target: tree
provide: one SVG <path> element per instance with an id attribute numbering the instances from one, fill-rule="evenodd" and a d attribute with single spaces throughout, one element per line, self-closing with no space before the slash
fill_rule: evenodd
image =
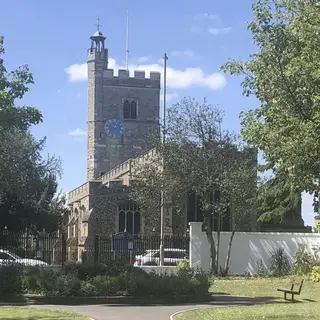
<path id="1" fill-rule="evenodd" d="M 296 212 L 301 200 L 301 190 L 292 186 L 290 182 L 286 178 L 281 176 L 281 172 L 277 171 L 273 176 L 261 179 L 257 194 L 259 196 L 257 197 L 258 221 L 263 222 L 284 223 L 288 217 L 292 221 L 292 215 Z"/>
<path id="2" fill-rule="evenodd" d="M 242 84 L 244 96 L 255 95 L 259 101 L 259 105 L 256 109 L 246 111 L 241 114 L 242 133 L 245 140 L 248 144 L 261 150 L 266 161 L 266 165 L 262 166 L 262 170 L 272 169 L 275 176 L 280 173 L 276 183 L 285 184 L 287 190 L 303 190 L 312 193 L 317 197 L 319 193 L 320 151 L 320 99 L 319 88 L 320 66 L 319 35 L 320 31 L 320 3 L 316 0 L 258 0 L 252 5 L 253 19 L 248 26 L 252 34 L 254 43 L 258 46 L 258 52 L 250 55 L 248 59 L 244 61 L 229 60 L 222 68 L 225 72 L 245 76 Z M 274 185 L 274 181 L 267 186 Z"/>
<path id="3" fill-rule="evenodd" d="M 222 112 L 205 101 L 198 103 L 193 99 L 187 98 L 174 105 L 168 111 L 165 131 L 166 137 L 165 144 L 158 140 L 152 142 L 155 148 L 153 153 L 135 169 L 134 176 L 138 180 L 134 193 L 140 202 L 148 205 L 152 204 L 155 208 L 159 205 L 159 193 L 163 190 L 166 199 L 172 200 L 174 206 L 178 207 L 182 198 L 190 191 L 200 198 L 206 233 L 210 247 L 211 267 L 212 272 L 217 272 L 217 259 L 219 246 L 220 224 L 221 218 L 231 210 L 236 213 L 243 211 L 248 200 L 254 196 L 256 185 L 256 176 L 255 163 L 252 151 L 242 146 L 237 136 L 227 131 L 221 131 Z M 218 238 L 216 247 L 212 232 L 215 218 L 218 223 Z M 149 193 L 144 194 L 143 190 L 149 190 Z M 156 195 L 150 200 L 151 194 Z"/>
<path id="4" fill-rule="evenodd" d="M 16 106 L 18 100 L 22 99 L 25 93 L 29 90 L 28 85 L 33 83 L 33 78 L 26 65 L 8 73 L 4 65 L 4 60 L 0 57 L 0 173 L 0 207 L 1 217 L 0 228 L 6 226 L 11 229 L 20 230 L 28 227 L 41 228 L 46 226 L 48 228 L 56 226 L 58 221 L 52 213 L 51 207 L 57 188 L 56 176 L 60 173 L 60 159 L 50 156 L 45 160 L 41 155 L 45 143 L 45 139 L 38 141 L 32 136 L 29 130 L 31 126 L 37 124 L 42 121 L 42 116 L 39 110 L 33 107 Z M 0 36 L 0 56 L 4 55 L 3 40 Z"/>

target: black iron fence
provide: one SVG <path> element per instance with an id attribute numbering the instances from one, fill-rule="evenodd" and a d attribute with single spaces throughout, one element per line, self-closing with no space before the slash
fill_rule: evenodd
<path id="1" fill-rule="evenodd" d="M 12 232 L 5 230 L 0 233 L 0 265 L 10 263 L 21 263 L 27 265 L 39 265 L 43 264 L 58 265 L 63 265 L 66 260 L 66 241 L 64 235 L 58 232 L 50 233 L 43 233 L 35 234 L 27 231 L 23 232 Z"/>
<path id="2" fill-rule="evenodd" d="M 15 263 L 21 263 L 27 265 L 39 265 L 43 264 L 56 265 L 62 265 L 68 262 L 80 262 L 79 257 L 83 262 L 87 261 L 105 263 L 114 261 L 121 264 L 130 265 L 158 265 L 160 262 L 160 248 L 161 240 L 160 236 L 135 236 L 125 233 L 116 234 L 110 237 L 104 237 L 96 235 L 93 242 L 84 243 L 81 248 L 77 245 L 78 241 L 69 241 L 76 238 L 66 239 L 64 234 L 58 232 L 50 233 L 42 233 L 36 234 L 27 232 L 10 232 L 5 230 L 0 233 L 0 265 Z M 163 240 L 165 265 L 176 265 L 181 260 L 189 257 L 189 236 L 165 236 Z"/>
<path id="3" fill-rule="evenodd" d="M 111 261 L 116 261 L 123 264 L 150 265 L 158 265 L 160 261 L 160 248 L 161 240 L 160 236 L 146 236 L 144 237 L 119 234 L 112 237 L 106 237 L 96 236 L 94 242 L 94 261 L 103 263 Z M 164 250 L 165 265 L 175 265 L 182 259 L 189 257 L 189 246 L 190 238 L 187 236 L 168 236 L 164 236 L 163 242 Z"/>

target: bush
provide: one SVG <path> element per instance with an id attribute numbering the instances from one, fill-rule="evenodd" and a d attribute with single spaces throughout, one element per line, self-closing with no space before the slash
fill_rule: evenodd
<path id="1" fill-rule="evenodd" d="M 10 294 L 19 294 L 23 293 L 22 269 L 21 267 L 12 265 L 7 265 L 9 266 L 1 266 L 0 269 L 0 296 L 2 296 Z"/>
<path id="2" fill-rule="evenodd" d="M 312 266 L 311 276 L 311 280 L 314 282 L 320 282 L 320 266 L 314 266 L 313 268 Z"/>
<path id="3" fill-rule="evenodd" d="M 85 281 L 81 281 L 79 292 L 78 291 L 79 295 L 80 296 L 90 297 L 99 296 L 98 290 L 91 282 Z"/>
<path id="4" fill-rule="evenodd" d="M 259 260 L 257 264 L 257 275 L 260 277 L 264 277 L 268 276 L 268 270 L 266 269 L 262 260 Z"/>
<path id="5" fill-rule="evenodd" d="M 124 282 L 120 276 L 116 277 L 104 276 L 98 276 L 94 278 L 89 282 L 97 289 L 97 295 L 100 296 L 120 295 L 124 293 L 126 290 L 126 286 Z"/>
<path id="6" fill-rule="evenodd" d="M 275 248 L 271 253 L 271 256 L 269 260 L 269 268 L 272 276 L 285 276 L 290 274 L 292 269 L 289 257 L 288 256 L 285 252 L 284 248 L 280 247 L 277 247 L 279 248 Z"/>
<path id="7" fill-rule="evenodd" d="M 67 297 L 78 296 L 80 291 L 81 286 L 81 282 L 79 278 L 75 275 L 70 274 L 68 275 L 64 275 L 57 277 L 56 282 L 54 288 L 54 292 L 51 293 L 54 295 Z"/>
<path id="8" fill-rule="evenodd" d="M 100 267 L 94 266 L 94 270 L 90 270 L 87 265 L 83 270 L 74 265 L 57 271 L 49 268 L 44 269 L 34 267 L 22 269 L 16 266 L 0 267 L 0 295 L 26 293 L 33 293 L 42 294 L 48 296 L 60 296 L 64 297 L 81 296 L 102 296 L 127 295 L 145 297 L 149 296 L 158 297 L 169 297 L 185 295 L 200 296 L 207 296 L 210 285 L 209 277 L 205 274 L 190 269 L 186 263 L 180 263 L 177 274 L 167 275 L 158 275 L 154 273 L 149 274 L 139 268 L 133 268 L 131 267 L 123 268 L 121 273 L 116 276 L 104 275 L 100 275 L 92 276 L 99 271 L 104 271 Z"/>
<path id="9" fill-rule="evenodd" d="M 72 264 L 68 264 L 64 266 L 63 270 L 65 274 L 77 274 L 79 279 L 83 281 L 86 280 L 91 279 L 95 277 L 100 275 L 111 276 L 117 276 L 121 274 L 126 268 L 125 266 L 118 263 L 114 261 L 109 262 L 104 264 L 100 263 L 94 263 L 78 264 L 74 263 Z"/>
<path id="10" fill-rule="evenodd" d="M 188 274 L 179 272 L 178 274 L 164 275 L 158 275 L 154 273 L 149 274 L 145 273 L 138 274 L 133 275 L 129 278 L 127 290 L 128 294 L 134 296 L 153 296 L 160 297 L 173 296 L 190 295 L 203 296 L 207 295 L 210 287 L 209 277 L 205 274 L 190 271 Z"/>
<path id="11" fill-rule="evenodd" d="M 308 253 L 306 249 L 306 245 L 302 244 L 299 244 L 295 255 L 295 259 L 294 266 L 295 274 L 300 275 L 305 275 L 310 274 L 315 263 L 315 260 L 310 253 Z"/>

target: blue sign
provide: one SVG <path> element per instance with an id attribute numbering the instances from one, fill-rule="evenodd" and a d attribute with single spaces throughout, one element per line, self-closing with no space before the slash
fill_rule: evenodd
<path id="1" fill-rule="evenodd" d="M 135 247 L 136 245 L 135 240 L 135 236 L 131 234 L 124 232 L 122 232 L 117 234 L 112 237 L 112 250 L 116 252 L 124 252 L 135 251 Z"/>

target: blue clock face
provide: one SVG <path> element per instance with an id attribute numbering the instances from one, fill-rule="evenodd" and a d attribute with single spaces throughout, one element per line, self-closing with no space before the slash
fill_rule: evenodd
<path id="1" fill-rule="evenodd" d="M 111 137 L 119 137 L 123 135 L 124 129 L 122 121 L 118 119 L 110 119 L 112 120 L 108 120 L 105 125 L 105 130 L 108 136 L 109 135 Z"/>

